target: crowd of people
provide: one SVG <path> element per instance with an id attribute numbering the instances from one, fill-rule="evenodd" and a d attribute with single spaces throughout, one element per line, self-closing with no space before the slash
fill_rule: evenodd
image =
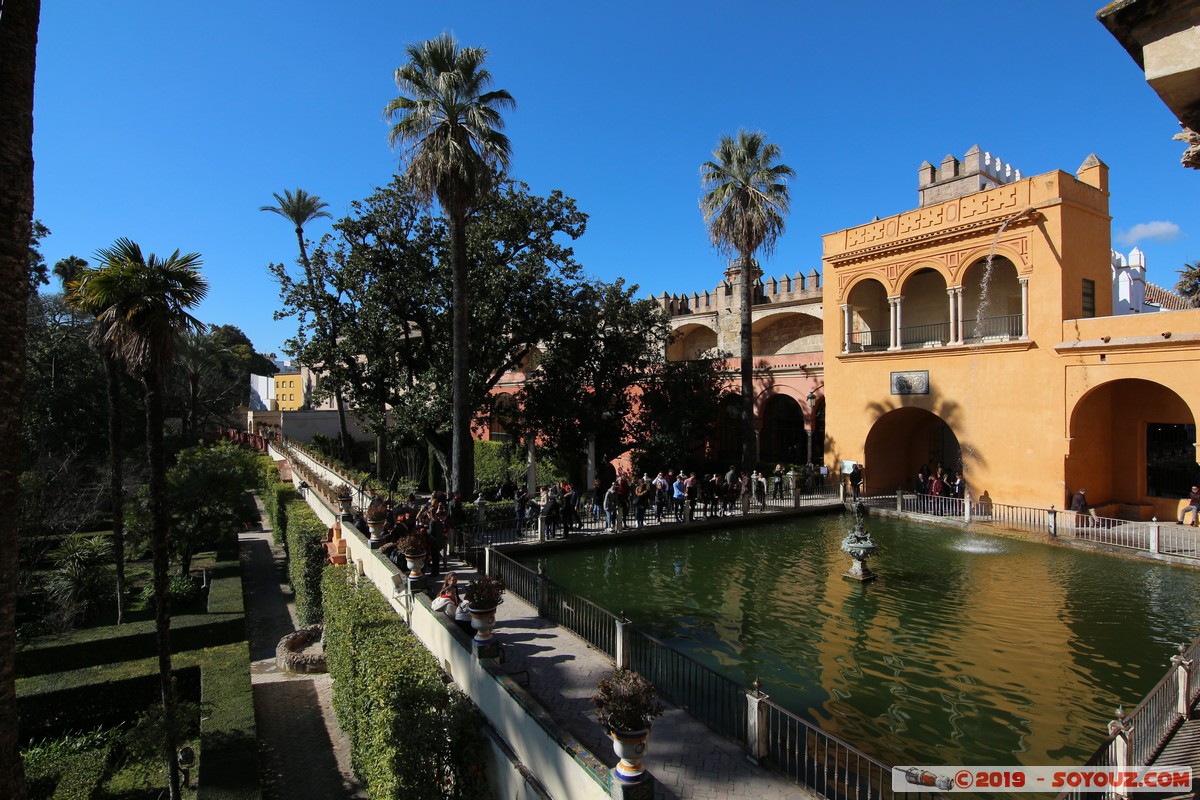
<path id="1" fill-rule="evenodd" d="M 466 519 L 461 496 L 457 493 L 448 498 L 446 492 L 436 491 L 425 501 L 410 493 L 405 503 L 395 503 L 390 499 L 374 498 L 366 511 L 359 509 L 352 521 L 361 532 L 369 529 L 368 514 L 382 514 L 384 519 L 380 536 L 371 538 L 379 543 L 379 551 L 399 566 L 404 563 L 403 553 L 397 545 L 408 537 L 417 536 L 427 554 L 426 567 L 431 578 L 439 576 L 452 530 L 464 523 Z"/>

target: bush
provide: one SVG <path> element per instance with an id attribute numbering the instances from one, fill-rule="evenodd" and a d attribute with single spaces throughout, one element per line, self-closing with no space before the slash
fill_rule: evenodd
<path id="1" fill-rule="evenodd" d="M 260 496 L 273 531 L 273 540 L 276 545 L 284 545 L 287 526 L 286 505 L 299 496 L 291 484 L 280 481 L 278 469 L 270 456 L 261 456 L 262 464 L 260 478 Z"/>
<path id="2" fill-rule="evenodd" d="M 169 578 L 168 591 L 170 598 L 170 606 L 172 613 L 195 606 L 202 597 L 203 590 L 197 578 L 189 575 L 172 574 Z M 155 608 L 155 598 L 153 581 L 142 588 L 141 596 L 142 602 L 149 608 Z"/>
<path id="3" fill-rule="evenodd" d="M 111 767 L 113 746 L 118 730 L 99 728 L 93 731 L 40 742 L 22 751 L 29 800 L 89 800 L 106 779 Z"/>
<path id="4" fill-rule="evenodd" d="M 297 615 L 301 626 L 313 625 L 323 621 L 321 572 L 328 559 L 324 544 L 328 530 L 304 500 L 298 498 L 289 502 L 285 509 L 287 517 L 286 542 L 289 580 L 294 592 Z"/>
<path id="5" fill-rule="evenodd" d="M 427 651 L 377 590 L 367 581 L 352 582 L 349 567 L 326 567 L 323 580 L 326 655 L 334 687 L 333 702 L 339 724 L 351 740 L 352 765 L 372 798 L 396 799 L 413 797 L 474 798 L 491 796 L 482 769 L 486 748 L 482 733 L 482 718 L 469 699 L 453 686 L 445 684 L 435 657 Z"/>

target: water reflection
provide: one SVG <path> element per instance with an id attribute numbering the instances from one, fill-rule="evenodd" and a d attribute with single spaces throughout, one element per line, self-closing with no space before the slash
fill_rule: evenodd
<path id="1" fill-rule="evenodd" d="M 869 522 L 880 551 L 871 564 L 881 578 L 869 586 L 843 579 L 847 558 L 838 548 L 850 518 L 831 518 L 556 554 L 545 561 L 550 578 L 614 611 L 622 609 L 640 628 L 747 686 L 757 677 L 774 700 L 883 760 L 898 763 L 959 764 L 1048 764 L 1077 762 L 1091 754 L 1116 704 L 1134 705 L 1165 672 L 1175 644 L 1197 633 L 1197 573 L 1186 569 L 878 518 Z"/>

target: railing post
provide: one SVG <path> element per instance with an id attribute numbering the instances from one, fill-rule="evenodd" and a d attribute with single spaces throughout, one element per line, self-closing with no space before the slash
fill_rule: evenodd
<path id="1" fill-rule="evenodd" d="M 632 622 L 624 617 L 622 612 L 616 621 L 615 661 L 617 669 L 630 669 L 630 655 L 632 639 Z"/>
<path id="2" fill-rule="evenodd" d="M 1049 535 L 1052 539 L 1057 537 L 1057 513 L 1054 506 L 1052 504 L 1048 512 L 1049 528 Z"/>
<path id="3" fill-rule="evenodd" d="M 896 491 L 896 506 L 895 510 L 899 513 L 899 512 L 903 512 L 903 490 L 898 488 Z"/>
<path id="4" fill-rule="evenodd" d="M 544 543 L 546 540 L 546 532 L 545 527 L 546 521 L 546 517 L 541 514 L 539 509 L 539 513 L 537 519 L 537 531 L 538 541 Z"/>
<path id="5" fill-rule="evenodd" d="M 485 546 L 484 555 L 484 566 L 483 575 L 487 576 L 491 574 L 492 549 L 492 545 L 489 544 Z"/>
<path id="6" fill-rule="evenodd" d="M 1130 767 L 1130 758 L 1132 750 L 1131 734 L 1133 729 L 1126 725 L 1123 707 L 1117 707 L 1117 719 L 1109 723 L 1108 730 L 1113 737 L 1110 747 L 1110 762 L 1113 766 L 1114 771 L 1119 773 L 1127 771 Z M 1110 793 L 1112 797 L 1127 797 L 1126 793 L 1119 788 Z"/>
<path id="7" fill-rule="evenodd" d="M 970 525 L 972 513 L 970 492 L 964 489 L 963 498 L 963 507 L 964 523 Z"/>
<path id="8" fill-rule="evenodd" d="M 538 568 L 536 592 L 536 601 L 538 616 L 544 618 L 549 619 L 549 580 L 544 570 L 544 564 L 540 559 L 538 563 Z"/>
<path id="9" fill-rule="evenodd" d="M 1176 667 L 1176 676 L 1178 687 L 1178 695 L 1176 711 L 1185 720 L 1190 714 L 1191 677 L 1193 661 L 1183 657 L 1186 647 L 1182 643 L 1179 647 L 1179 655 L 1172 656 L 1171 663 Z"/>
<path id="10" fill-rule="evenodd" d="M 1157 518 L 1153 518 L 1149 525 L 1149 552 L 1155 554 L 1160 553 L 1160 525 Z"/>
<path id="11" fill-rule="evenodd" d="M 747 751 L 747 759 L 752 763 L 757 765 L 768 753 L 768 707 L 764 701 L 769 697 L 762 693 L 759 681 L 755 680 L 751 690 L 747 691 L 746 696 L 748 704 L 746 745 Z"/>

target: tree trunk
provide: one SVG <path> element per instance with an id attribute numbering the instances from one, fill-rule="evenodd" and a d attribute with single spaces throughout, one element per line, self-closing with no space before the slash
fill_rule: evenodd
<path id="1" fill-rule="evenodd" d="M 0 448 L 10 456 L 0 462 L 0 505 L 9 510 L 17 508 L 19 493 L 19 458 L 25 371 L 29 254 L 33 208 L 33 92 L 40 5 L 39 0 L 5 0 L 0 25 L 0 124 L 0 404 L 8 411 L 0 416 Z M 15 698 L 15 614 L 19 533 L 14 514 L 0 528 L 0 797 L 22 800 L 26 797 L 25 777 L 19 751 L 18 721 Z"/>
<path id="2" fill-rule="evenodd" d="M 158 656 L 161 697 L 166 734 L 163 744 L 163 755 L 168 768 L 170 800 L 180 800 L 180 776 L 175 756 L 176 744 L 173 740 L 175 708 L 171 675 L 170 630 L 170 604 L 167 541 L 166 464 L 163 437 L 163 399 L 158 375 L 146 374 L 142 380 L 145 394 L 148 465 L 148 493 L 153 565 L 153 581 L 156 610 L 156 640 Z"/>
<path id="3" fill-rule="evenodd" d="M 114 556 L 116 571 L 117 623 L 122 625 L 125 608 L 125 568 L 123 468 L 123 450 L 121 440 L 121 416 L 120 371 L 116 358 L 107 353 L 102 353 L 105 370 L 108 406 L 108 433 L 110 453 L 110 493 L 111 497 Z"/>
<path id="4" fill-rule="evenodd" d="M 755 443 L 753 382 L 753 353 L 751 312 L 752 304 L 752 286 L 753 276 L 750 253 L 742 253 L 740 297 L 740 357 L 741 403 L 742 467 L 747 474 L 753 471 L 756 460 Z"/>
<path id="5" fill-rule="evenodd" d="M 452 298 L 452 355 L 452 435 L 450 492 L 459 492 L 462 498 L 474 497 L 473 451 L 474 445 L 470 427 L 472 411 L 469 394 L 470 369 L 469 348 L 469 294 L 466 246 L 466 212 L 450 213 L 451 263 L 453 277 Z"/>

